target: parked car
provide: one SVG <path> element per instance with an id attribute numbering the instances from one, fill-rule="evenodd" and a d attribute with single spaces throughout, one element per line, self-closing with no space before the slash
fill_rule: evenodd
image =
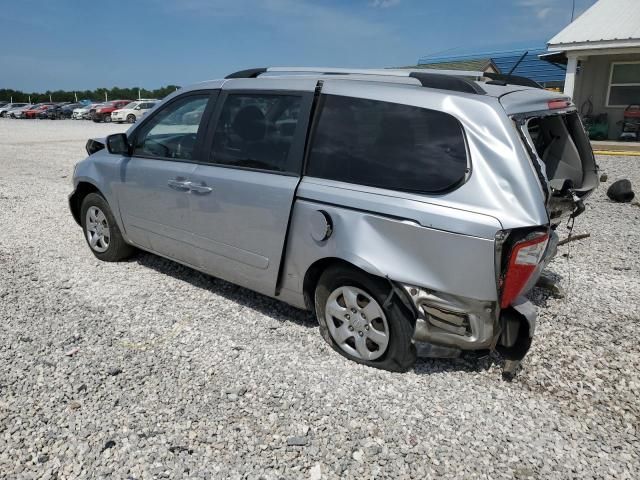
<path id="1" fill-rule="evenodd" d="M 94 122 L 111 122 L 111 113 L 116 110 L 123 107 L 131 102 L 131 100 L 115 100 L 104 103 L 100 108 L 96 108 L 92 118 Z"/>
<path id="2" fill-rule="evenodd" d="M 61 103 L 56 103 L 51 105 L 48 109 L 40 111 L 37 116 L 37 118 L 42 119 L 58 119 L 61 114 L 61 109 L 68 104 L 65 102 Z"/>
<path id="3" fill-rule="evenodd" d="M 50 103 L 43 103 L 41 104 L 37 104 L 27 110 L 24 110 L 21 118 L 32 119 L 38 118 L 39 115 L 47 110 L 54 105 Z"/>
<path id="4" fill-rule="evenodd" d="M 205 82 L 172 94 L 126 133 L 87 142 L 88 158 L 76 164 L 69 207 L 93 254 L 104 262 L 122 260 L 137 247 L 315 313 L 322 337 L 341 355 L 366 365 L 399 372 L 410 368 L 416 356 L 415 342 L 427 342 L 452 355 L 464 350 L 498 350 L 506 359 L 503 375 L 510 376 L 528 350 L 536 327 L 536 310 L 525 296 L 556 252 L 558 224 L 583 212 L 583 202 L 598 185 L 597 166 L 576 109 L 568 97 L 542 89 L 526 78 L 496 75 L 488 82 L 480 81 L 485 73 L 424 71 L 287 69 L 237 71 L 225 80 Z M 202 112 L 194 123 L 192 112 Z"/>
<path id="5" fill-rule="evenodd" d="M 83 119 L 89 119 L 91 114 L 91 109 L 96 107 L 99 103 L 93 103 L 89 104 L 84 104 L 74 109 L 72 113 L 72 119 L 80 120 Z"/>
<path id="6" fill-rule="evenodd" d="M 154 107 L 158 100 L 149 100 L 143 100 L 132 102 L 119 109 L 115 110 L 111 113 L 111 120 L 118 123 L 128 122 L 126 123 L 134 123 Z"/>
<path id="7" fill-rule="evenodd" d="M 31 104 L 28 104 L 22 107 L 17 107 L 10 110 L 7 114 L 8 117 L 16 119 L 17 118 L 23 118 L 23 115 L 24 111 L 31 109 L 35 105 Z"/>
<path id="8" fill-rule="evenodd" d="M 52 120 L 63 119 L 70 119 L 75 108 L 79 108 L 81 105 L 78 103 L 66 103 L 64 104 L 59 104 L 48 110 L 47 109 L 46 116 L 47 118 Z"/>
<path id="9" fill-rule="evenodd" d="M 18 108 L 23 107 L 29 105 L 26 103 L 8 103 L 1 107 L 0 108 L 0 117 L 6 117 L 10 116 L 8 115 L 9 111 L 15 108 Z"/>

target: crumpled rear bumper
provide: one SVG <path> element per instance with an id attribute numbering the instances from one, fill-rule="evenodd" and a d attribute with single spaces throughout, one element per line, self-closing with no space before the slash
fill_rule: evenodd
<path id="1" fill-rule="evenodd" d="M 537 308 L 524 296 L 518 297 L 510 307 L 501 310 L 496 302 L 484 302 L 445 294 L 409 285 L 402 285 L 404 291 L 410 299 L 417 314 L 414 338 L 415 342 L 423 342 L 463 350 L 474 350 L 497 349 L 507 360 L 521 360 L 529 350 L 537 323 Z"/>

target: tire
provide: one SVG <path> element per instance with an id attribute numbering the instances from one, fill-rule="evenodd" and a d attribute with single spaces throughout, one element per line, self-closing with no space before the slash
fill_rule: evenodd
<path id="1" fill-rule="evenodd" d="M 397 297 L 392 296 L 388 306 L 383 307 L 389 295 L 390 287 L 386 281 L 356 269 L 340 265 L 328 267 L 320 276 L 314 295 L 315 309 L 322 337 L 332 348 L 345 357 L 358 363 L 385 370 L 404 373 L 414 365 L 416 357 L 416 349 L 412 341 L 415 323 Z M 330 315 L 331 309 L 336 314 Z"/>
<path id="2" fill-rule="evenodd" d="M 100 260 L 110 262 L 116 262 L 130 257 L 133 253 L 135 249 L 130 245 L 126 243 L 122 235 L 106 200 L 100 195 L 96 193 L 90 193 L 83 199 L 81 207 L 81 219 L 83 234 L 92 253 Z M 93 246 L 91 239 L 97 238 Z"/>
<path id="3" fill-rule="evenodd" d="M 129 114 L 126 119 L 128 123 L 132 124 L 136 122 L 136 118 L 135 115 L 131 114 Z"/>
<path id="4" fill-rule="evenodd" d="M 616 181 L 611 184 L 606 193 L 609 198 L 615 202 L 626 203 L 630 202 L 634 199 L 635 195 L 634 191 L 633 191 L 631 182 L 627 179 L 622 179 Z"/>
<path id="5" fill-rule="evenodd" d="M 7 117 L 7 113 L 6 112 L 2 112 L 2 114 L 0 114 L 0 115 L 2 118 L 6 118 Z"/>
<path id="6" fill-rule="evenodd" d="M 103 120 L 106 123 L 110 123 L 112 121 L 110 113 L 109 115 L 104 115 Z"/>

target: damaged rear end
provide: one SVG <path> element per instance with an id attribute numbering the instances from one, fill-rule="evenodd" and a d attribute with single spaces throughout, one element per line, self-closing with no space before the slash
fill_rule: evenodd
<path id="1" fill-rule="evenodd" d="M 496 239 L 496 263 L 497 281 L 500 303 L 500 334 L 496 348 L 507 360 L 505 375 L 510 376 L 529 349 L 534 332 L 536 315 L 533 305 L 523 296 L 535 286 L 544 269 L 557 252 L 558 236 L 554 230 L 562 221 L 575 218 L 584 211 L 584 201 L 598 185 L 598 170 L 590 143 L 575 107 L 567 97 L 539 89 L 524 89 L 510 92 L 500 98 L 501 103 L 514 123 L 531 162 L 544 197 L 549 220 L 548 225 L 500 232 Z"/>
<path id="2" fill-rule="evenodd" d="M 538 89 L 528 89 L 513 92 L 503 96 L 500 100 L 503 106 L 514 122 L 530 157 L 546 199 L 546 206 L 551 226 L 555 228 L 563 219 L 578 217 L 584 210 L 584 201 L 598 185 L 598 169 L 592 149 L 576 108 L 567 97 Z"/>

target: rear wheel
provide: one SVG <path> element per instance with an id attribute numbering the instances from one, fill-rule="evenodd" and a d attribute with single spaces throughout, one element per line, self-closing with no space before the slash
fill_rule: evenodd
<path id="1" fill-rule="evenodd" d="M 415 361 L 416 351 L 412 340 L 414 329 L 414 322 L 396 297 L 392 297 L 388 305 L 384 307 L 390 288 L 387 282 L 356 269 L 343 266 L 334 266 L 328 268 L 320 277 L 315 293 L 315 309 L 322 336 L 337 352 L 349 359 L 370 366 L 386 370 L 403 372 L 411 368 Z"/>
<path id="2" fill-rule="evenodd" d="M 111 262 L 121 260 L 127 258 L 134 252 L 134 248 L 125 242 L 113 215 L 106 201 L 101 195 L 94 193 L 90 193 L 83 199 L 81 209 L 81 220 L 83 229 L 87 243 L 92 252 L 98 259 Z"/>

